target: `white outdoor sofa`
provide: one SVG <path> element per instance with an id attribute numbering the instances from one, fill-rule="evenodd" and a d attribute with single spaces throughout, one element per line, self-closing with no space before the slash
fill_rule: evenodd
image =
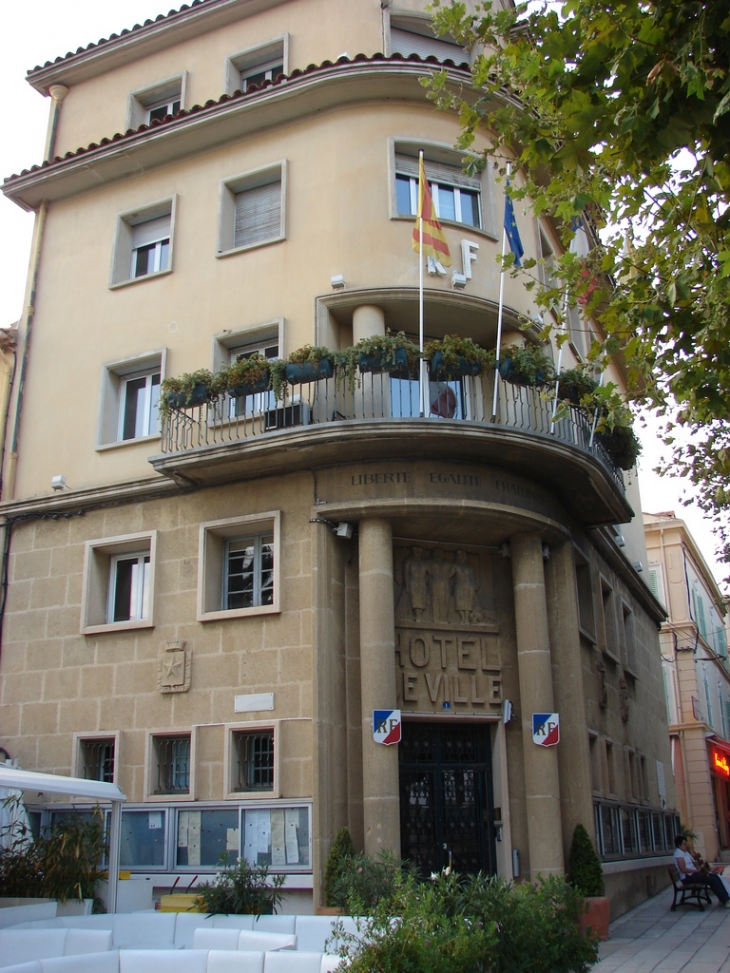
<path id="1" fill-rule="evenodd" d="M 3 973 L 332 973 L 340 962 L 338 957 L 320 953 L 291 951 L 258 952 L 206 949 L 172 950 L 113 949 L 108 951 L 71 956 L 62 956 L 33 960 L 3 967 Z"/>

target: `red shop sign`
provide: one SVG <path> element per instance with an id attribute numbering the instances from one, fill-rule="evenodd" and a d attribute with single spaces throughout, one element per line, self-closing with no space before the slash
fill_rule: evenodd
<path id="1" fill-rule="evenodd" d="M 712 747 L 712 762 L 713 770 L 726 778 L 730 779 L 730 761 L 727 754 Z"/>

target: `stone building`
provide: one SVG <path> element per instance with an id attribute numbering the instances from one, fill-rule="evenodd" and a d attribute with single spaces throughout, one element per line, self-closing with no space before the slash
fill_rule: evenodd
<path id="1" fill-rule="evenodd" d="M 660 638 L 677 805 L 682 820 L 697 836 L 695 844 L 704 858 L 713 861 L 730 848 L 730 675 L 726 635 L 727 607 L 725 599 L 686 524 L 671 511 L 643 515 L 648 554 L 649 580 L 654 593 L 667 612 L 667 618 L 661 627 Z"/>
<path id="2" fill-rule="evenodd" d="M 467 81 L 467 52 L 431 34 L 423 1 L 197 0 L 191 5 L 30 70 L 28 82 L 51 99 L 47 160 L 4 182 L 6 196 L 37 214 L 28 295 L 10 407 L 3 481 L 7 591 L 3 616 L 1 745 L 26 768 L 115 780 L 127 795 L 122 866 L 157 890 L 212 872 L 221 855 L 242 855 L 287 873 L 287 909 L 304 911 L 321 902 L 321 874 L 333 837 L 344 824 L 367 853 L 390 849 L 430 870 L 446 865 L 525 878 L 562 871 L 574 826 L 582 822 L 596 840 L 618 911 L 664 883 L 675 818 L 657 631 L 663 613 L 640 571 L 646 560 L 636 474 L 621 472 L 577 411 L 553 424 L 551 403 L 541 390 L 481 377 L 444 376 L 429 383 L 422 417 L 417 382 L 408 371 L 356 374 L 353 387 L 330 377 L 288 385 L 283 401 L 264 388 L 173 405 L 159 433 L 160 380 L 261 354 L 282 357 L 308 343 L 343 350 L 389 329 L 419 335 L 419 262 L 411 247 L 419 149 L 454 260 L 451 272 L 429 263 L 425 286 L 425 337 L 456 333 L 495 348 L 504 188 L 490 170 L 468 177 L 455 150 L 457 119 L 433 109 L 419 80 L 442 61 L 454 83 Z M 504 344 L 535 341 L 519 322 L 536 314 L 520 279 L 505 279 Z M 561 243 L 553 225 L 516 213 L 523 245 L 546 272 Z M 402 743 L 388 747 L 374 740 L 374 711 L 402 710 Z M 582 360 L 594 325 L 575 313 L 562 366 Z M 559 715 L 560 742 L 548 747 L 533 742 L 533 714 Z M 607 377 L 622 386 L 623 362 L 615 361 Z M 58 813 L 38 799 L 37 817 Z"/>

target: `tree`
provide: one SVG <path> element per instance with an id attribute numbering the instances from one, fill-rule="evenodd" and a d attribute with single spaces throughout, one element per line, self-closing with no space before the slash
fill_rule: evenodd
<path id="1" fill-rule="evenodd" d="M 521 175 L 510 191 L 514 199 L 525 199 L 536 216 L 552 217 L 562 229 L 566 252 L 557 260 L 552 286 L 536 286 L 537 305 L 554 308 L 558 323 L 564 292 L 598 321 L 606 339 L 590 353 L 595 358 L 617 353 L 626 356 L 632 398 L 651 404 L 665 419 L 665 440 L 675 453 L 665 467 L 690 479 L 698 505 L 715 518 L 728 560 L 730 493 L 730 78 L 730 0 L 568 0 L 559 10 L 554 3 L 492 11 L 490 3 L 477 4 L 474 14 L 460 1 L 443 8 L 434 0 L 436 28 L 475 50 L 471 88 L 455 93 L 443 72 L 430 79 L 431 95 L 440 107 L 459 110 L 462 129 L 460 147 L 470 150 L 478 127 L 490 130 L 493 148 L 472 158 L 471 167 L 513 160 Z M 567 248 L 579 219 L 592 226 L 601 242 L 586 258 L 578 257 Z M 675 434 L 678 425 L 691 435 L 693 445 L 685 446 Z M 523 273 L 534 273 L 534 261 L 525 261 Z"/>

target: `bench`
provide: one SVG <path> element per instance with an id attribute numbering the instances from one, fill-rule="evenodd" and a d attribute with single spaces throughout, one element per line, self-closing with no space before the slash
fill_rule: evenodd
<path id="1" fill-rule="evenodd" d="M 704 904 L 711 905 L 711 900 L 707 886 L 698 884 L 686 885 L 682 882 L 680 872 L 676 865 L 669 865 L 668 870 L 674 892 L 673 902 L 670 911 L 676 911 L 677 906 L 692 905 L 704 912 Z"/>

